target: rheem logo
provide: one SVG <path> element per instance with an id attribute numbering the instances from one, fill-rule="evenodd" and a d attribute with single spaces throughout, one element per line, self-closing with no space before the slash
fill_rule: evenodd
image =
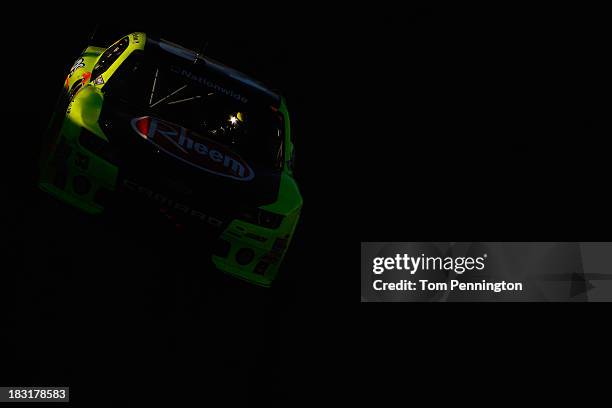
<path id="1" fill-rule="evenodd" d="M 219 176 L 226 177 L 241 181 L 249 181 L 253 179 L 255 174 L 248 164 L 238 154 L 219 144 L 198 134 L 178 125 L 152 117 L 147 116 L 138 118 L 134 118 L 131 122 L 133 128 L 139 135 L 162 151 L 181 161 L 199 169 Z"/>

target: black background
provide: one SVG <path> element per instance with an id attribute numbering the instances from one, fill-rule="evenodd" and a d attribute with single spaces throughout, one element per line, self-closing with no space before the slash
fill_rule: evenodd
<path id="1" fill-rule="evenodd" d="M 160 233 L 150 248 L 138 233 L 118 234 L 112 228 L 94 229 L 75 215 L 39 200 L 34 188 L 36 149 L 65 74 L 91 25 L 76 17 L 70 24 L 37 23 L 6 38 L 4 52 L 12 57 L 5 69 L 6 91 L 4 160 L 8 210 L 4 212 L 6 261 L 2 286 L 6 315 L 2 338 L 7 344 L 1 372 L 10 384 L 71 384 L 74 399 L 89 400 L 99 385 L 141 385 L 191 383 L 210 395 L 221 395 L 229 401 L 251 401 L 256 395 L 268 400 L 305 395 L 349 369 L 373 388 L 391 386 L 372 382 L 372 374 L 389 370 L 380 350 L 401 351 L 410 337 L 411 349 L 440 351 L 425 367 L 399 357 L 399 370 L 461 376 L 461 367 L 483 361 L 504 343 L 510 360 L 520 361 L 528 350 L 538 350 L 544 368 L 557 365 L 551 343 L 564 344 L 577 327 L 588 327 L 584 314 L 566 310 L 551 317 L 549 310 L 523 310 L 518 320 L 505 308 L 486 318 L 487 328 L 466 309 L 415 309 L 404 314 L 372 311 L 355 315 L 343 305 L 356 302 L 357 280 L 348 284 L 360 241 L 538 241 L 595 241 L 609 238 L 609 145 L 605 133 L 604 39 L 596 11 L 556 10 L 456 10 L 418 7 L 401 13 L 392 10 L 292 11 L 278 17 L 215 21 L 207 16 L 206 24 L 157 16 L 159 24 L 182 35 L 197 30 L 209 43 L 209 54 L 281 89 L 288 99 L 298 148 L 298 176 L 305 202 L 304 216 L 277 289 L 270 293 L 257 291 L 218 276 L 204 276 L 201 291 L 189 292 L 194 286 L 180 282 L 200 265 L 193 252 L 185 257 L 183 243 Z M 464 350 L 482 347 L 469 359 L 446 360 L 452 346 Z M 162 396 L 173 394 L 170 388 L 154 387 Z M 338 356 L 356 347 L 348 362 Z M 350 339 L 338 341 L 337 332 L 350 333 Z M 530 347 L 525 347 L 524 330 L 529 331 Z M 37 282 L 33 289 L 22 282 Z"/>
<path id="2" fill-rule="evenodd" d="M 401 17 L 389 18 L 370 43 L 377 68 L 369 74 L 367 83 L 377 98 L 372 101 L 373 137 L 364 143 L 363 180 L 370 179 L 363 187 L 360 203 L 370 216 L 361 218 L 362 241 L 467 241 L 488 239 L 506 241 L 562 241 L 607 240 L 610 222 L 606 184 L 609 176 L 609 142 L 604 132 L 605 90 L 603 26 L 593 11 L 549 9 L 545 11 L 513 9 L 495 10 L 491 9 L 457 10 L 436 8 L 420 10 L 409 24 L 400 24 Z"/>

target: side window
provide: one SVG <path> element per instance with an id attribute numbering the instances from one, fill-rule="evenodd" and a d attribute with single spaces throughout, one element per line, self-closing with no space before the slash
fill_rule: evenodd
<path id="1" fill-rule="evenodd" d="M 113 63 L 122 55 L 129 45 L 129 37 L 125 37 L 110 47 L 102 54 L 93 70 L 92 74 L 92 78 L 96 78 L 108 70 Z"/>

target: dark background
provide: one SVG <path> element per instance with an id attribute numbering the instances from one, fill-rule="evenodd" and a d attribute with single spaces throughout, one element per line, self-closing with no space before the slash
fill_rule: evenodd
<path id="1" fill-rule="evenodd" d="M 360 180 L 368 180 L 363 186 L 359 204 L 370 214 L 360 219 L 361 241 L 467 241 L 476 240 L 525 241 L 558 241 L 607 240 L 610 223 L 608 189 L 610 145 L 605 123 L 605 66 L 603 26 L 595 11 L 554 8 L 539 11 L 535 9 L 434 8 L 419 10 L 407 24 L 404 17 L 387 17 L 367 44 L 371 70 L 362 82 L 377 98 L 368 98 L 373 138 L 362 138 L 364 163 Z"/>
<path id="2" fill-rule="evenodd" d="M 4 172 L 8 210 L 4 212 L 6 261 L 2 276 L 5 357 L 0 371 L 10 384 L 71 384 L 74 399 L 88 400 L 100 385 L 145 385 L 168 397 L 173 383 L 196 383 L 202 391 L 234 401 L 251 401 L 256 395 L 268 400 L 307 395 L 325 383 L 333 389 L 346 369 L 365 380 L 370 389 L 392 389 L 382 372 L 398 367 L 407 376 L 417 370 L 423 378 L 463 376 L 462 368 L 503 349 L 509 361 L 522 362 L 523 351 L 537 350 L 540 367 L 558 367 L 553 344 L 577 350 L 566 343 L 577 327 L 589 327 L 588 313 L 568 309 L 552 316 L 550 309 L 497 309 L 485 324 L 467 309 L 422 309 L 353 314 L 345 305 L 357 301 L 357 280 L 349 279 L 360 241 L 593 241 L 609 239 L 609 147 L 605 127 L 604 39 L 596 11 L 470 10 L 414 8 L 402 13 L 382 8 L 378 10 L 291 10 L 283 16 L 242 20 L 204 18 L 205 24 L 171 17 L 154 22 L 181 37 L 198 30 L 209 43 L 208 54 L 282 90 L 288 99 L 298 148 L 298 176 L 305 201 L 304 215 L 277 289 L 266 294 L 219 276 L 198 274 L 199 260 L 184 255 L 186 243 L 158 232 L 150 247 L 138 231 L 95 229 L 72 212 L 39 200 L 34 188 L 36 149 L 67 70 L 80 50 L 90 25 L 75 17 L 69 26 L 53 22 L 32 24 L 15 34 L 8 30 L 3 52 L 12 57 L 6 65 Z M 439 352 L 422 365 L 399 355 L 408 348 L 412 350 Z M 480 347 L 468 357 L 449 360 L 449 345 L 464 350 Z M 385 365 L 386 360 L 399 361 L 397 367 Z"/>

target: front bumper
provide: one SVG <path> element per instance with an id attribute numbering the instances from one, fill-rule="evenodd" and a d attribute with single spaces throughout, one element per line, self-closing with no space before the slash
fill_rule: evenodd
<path id="1" fill-rule="evenodd" d="M 296 211 L 285 217 L 279 229 L 273 230 L 238 220 L 233 221 L 230 225 L 221 235 L 215 253 L 212 258 L 213 262 L 218 269 L 235 277 L 263 287 L 270 287 L 276 277 L 292 238 L 299 220 L 300 212 Z"/>

